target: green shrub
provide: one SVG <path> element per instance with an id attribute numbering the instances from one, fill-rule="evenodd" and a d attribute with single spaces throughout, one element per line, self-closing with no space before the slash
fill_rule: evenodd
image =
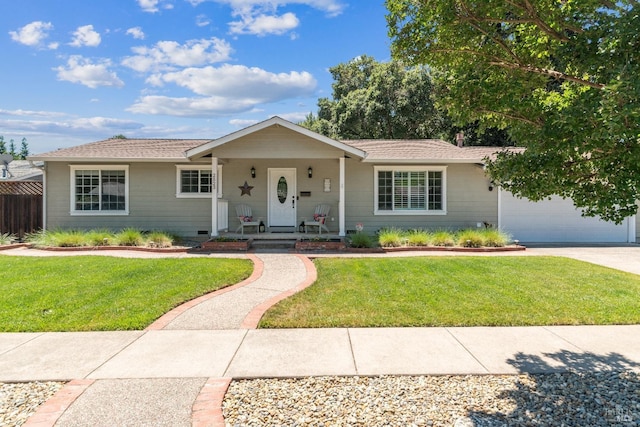
<path id="1" fill-rule="evenodd" d="M 425 230 L 418 229 L 414 230 L 410 230 L 407 235 L 407 244 L 410 246 L 428 246 L 430 242 L 431 238 L 430 233 Z"/>
<path id="2" fill-rule="evenodd" d="M 145 240 L 143 234 L 140 230 L 132 228 L 126 228 L 121 231 L 115 235 L 115 240 L 116 244 L 123 246 L 144 246 Z"/>
<path id="3" fill-rule="evenodd" d="M 378 238 L 380 246 L 385 247 L 398 247 L 403 245 L 404 239 L 404 233 L 401 229 L 393 227 L 385 228 L 380 230 Z"/>
<path id="4" fill-rule="evenodd" d="M 447 247 L 455 245 L 455 241 L 454 236 L 450 231 L 442 230 L 438 230 L 433 233 L 431 242 L 435 246 L 443 246 Z"/>
<path id="5" fill-rule="evenodd" d="M 485 241 L 485 246 L 492 247 L 503 247 L 507 245 L 511 240 L 511 238 L 509 234 L 501 230 L 497 229 L 486 229 L 483 233 Z"/>
<path id="6" fill-rule="evenodd" d="M 146 237 L 147 246 L 158 248 L 164 248 L 171 247 L 175 238 L 164 232 L 158 231 L 151 231 Z"/>
<path id="7" fill-rule="evenodd" d="M 466 247 L 477 248 L 485 246 L 485 240 L 482 231 L 468 229 L 466 230 L 462 230 L 458 233 L 457 237 L 458 245 L 462 247 Z"/>
<path id="8" fill-rule="evenodd" d="M 370 235 L 363 233 L 357 233 L 350 236 L 350 246 L 356 248 L 370 248 L 375 246 L 374 239 Z"/>

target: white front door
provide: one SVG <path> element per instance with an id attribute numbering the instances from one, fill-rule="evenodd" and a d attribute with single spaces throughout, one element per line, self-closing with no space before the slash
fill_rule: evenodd
<path id="1" fill-rule="evenodd" d="M 269 181 L 268 202 L 268 225 L 279 227 L 295 227 L 297 215 L 297 201 L 296 196 L 297 192 L 296 185 L 296 168 L 282 168 L 277 169 L 273 168 L 268 170 Z"/>

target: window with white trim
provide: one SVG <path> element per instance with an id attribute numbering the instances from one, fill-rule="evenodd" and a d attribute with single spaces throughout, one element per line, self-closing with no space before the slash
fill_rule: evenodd
<path id="1" fill-rule="evenodd" d="M 90 166 L 71 166 L 71 214 L 106 215 L 128 215 L 128 166 L 92 165 Z"/>
<path id="2" fill-rule="evenodd" d="M 176 184 L 177 182 L 176 197 L 188 198 L 211 197 L 212 193 L 217 191 L 218 198 L 222 197 L 221 189 L 222 179 L 221 175 L 222 165 L 218 165 L 217 174 L 213 174 L 211 166 L 176 165 L 177 171 Z"/>
<path id="3" fill-rule="evenodd" d="M 374 168 L 375 180 L 375 214 L 401 214 L 405 215 L 420 214 L 446 214 L 446 167 L 392 167 L 378 166 Z"/>

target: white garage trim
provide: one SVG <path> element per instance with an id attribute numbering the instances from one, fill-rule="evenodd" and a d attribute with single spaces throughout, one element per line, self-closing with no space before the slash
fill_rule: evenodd
<path id="1" fill-rule="evenodd" d="M 555 196 L 551 199 L 538 202 L 517 198 L 507 191 L 499 189 L 498 198 L 498 226 L 503 230 L 511 234 L 513 238 L 523 242 L 608 243 L 623 243 L 636 241 L 636 223 L 635 216 L 627 218 L 619 225 L 593 217 L 581 217 L 581 211 L 575 208 L 571 200 Z"/>

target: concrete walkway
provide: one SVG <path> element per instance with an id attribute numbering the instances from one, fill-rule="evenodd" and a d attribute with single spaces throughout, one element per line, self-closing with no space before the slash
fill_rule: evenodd
<path id="1" fill-rule="evenodd" d="M 224 425 L 220 404 L 231 378 L 282 377 L 345 375 L 503 374 L 622 369 L 640 371 L 640 325 L 620 326 L 493 327 L 459 328 L 359 328 L 264 330 L 253 329 L 264 311 L 274 303 L 312 283 L 315 278 L 314 266 L 304 255 L 259 253 L 248 255 L 256 266 L 254 275 L 242 283 L 194 301 L 164 316 L 144 331 L 68 333 L 0 333 L 0 381 L 73 380 L 31 418 L 27 425 L 36 426 L 62 425 L 66 426 L 159 425 Z M 640 258 L 639 246 L 620 248 L 569 248 L 534 248 L 520 255 L 556 255 L 605 260 L 608 265 L 635 266 Z"/>

